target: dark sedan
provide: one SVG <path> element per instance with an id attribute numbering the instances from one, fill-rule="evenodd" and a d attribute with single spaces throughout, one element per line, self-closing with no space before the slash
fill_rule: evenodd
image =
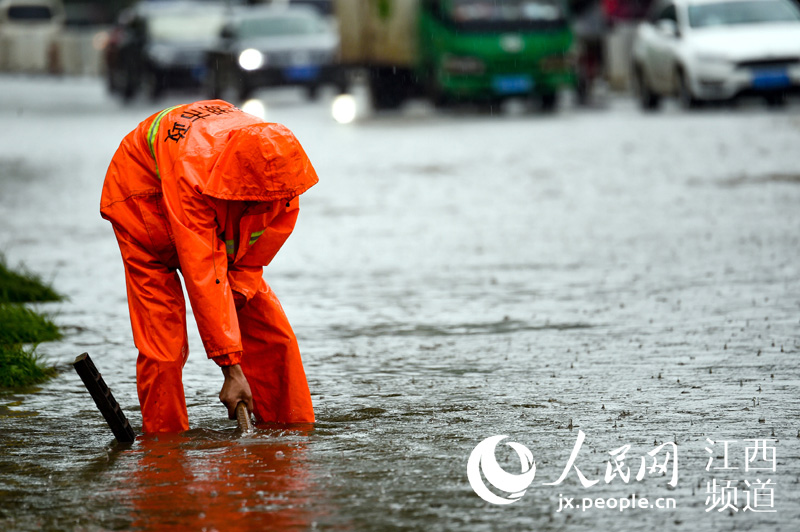
<path id="1" fill-rule="evenodd" d="M 339 45 L 338 33 L 329 21 L 315 9 L 304 6 L 258 7 L 240 9 L 223 30 L 216 46 L 208 54 L 208 77 L 207 84 L 209 95 L 213 98 L 221 98 L 228 88 L 236 89 L 239 99 L 247 99 L 256 88 L 279 86 L 301 86 L 306 88 L 309 99 L 315 99 L 320 86 L 327 83 L 340 85 L 337 64 Z"/>
<path id="2" fill-rule="evenodd" d="M 151 98 L 157 98 L 167 88 L 179 88 L 200 87 L 205 77 L 205 53 L 220 31 L 225 21 L 226 8 L 223 4 L 187 2 L 143 2 L 121 15 L 119 23 L 112 32 L 105 53 L 108 86 L 110 91 L 120 95 L 127 100 L 142 90 Z"/>

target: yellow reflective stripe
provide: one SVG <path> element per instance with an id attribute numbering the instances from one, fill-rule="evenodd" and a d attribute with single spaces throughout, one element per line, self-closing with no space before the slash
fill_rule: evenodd
<path id="1" fill-rule="evenodd" d="M 166 114 L 181 106 L 179 105 L 162 110 L 156 117 L 149 129 L 147 136 L 148 145 L 152 156 L 155 162 L 157 176 L 160 180 L 160 176 L 157 159 L 155 154 L 154 145 L 155 140 L 161 121 Z"/>
<path id="2" fill-rule="evenodd" d="M 258 239 L 265 231 L 265 230 L 255 232 L 251 233 L 250 239 L 249 241 L 249 245 L 253 245 Z"/>
<path id="3" fill-rule="evenodd" d="M 234 253 L 235 249 L 235 241 L 233 240 L 225 240 L 226 252 L 226 253 L 231 255 Z"/>

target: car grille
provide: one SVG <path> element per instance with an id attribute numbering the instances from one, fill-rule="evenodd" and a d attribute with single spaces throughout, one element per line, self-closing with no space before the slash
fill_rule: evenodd
<path id="1" fill-rule="evenodd" d="M 297 66 L 316 65 L 330 63 L 332 58 L 331 52 L 327 51 L 285 51 L 283 52 L 272 52 L 268 53 L 268 66 L 277 66 L 281 67 L 288 66 Z"/>
<path id="2" fill-rule="evenodd" d="M 204 52 L 199 50 L 183 50 L 176 53 L 174 63 L 186 66 L 200 65 L 204 63 L 205 57 Z"/>
<path id="3" fill-rule="evenodd" d="M 758 69 L 759 68 L 774 68 L 787 67 L 798 64 L 800 63 L 800 57 L 785 57 L 779 58 L 762 59 L 742 61 L 737 63 L 737 67 L 742 68 Z"/>

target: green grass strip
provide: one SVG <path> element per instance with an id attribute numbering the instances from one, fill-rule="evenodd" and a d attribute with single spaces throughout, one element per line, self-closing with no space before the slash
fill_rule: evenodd
<path id="1" fill-rule="evenodd" d="M 56 325 L 48 318 L 20 305 L 8 304 L 0 304 L 0 345 L 34 343 L 57 340 L 61 338 L 61 334 Z"/>
<path id="2" fill-rule="evenodd" d="M 17 272 L 11 270 L 7 267 L 4 257 L 0 256 L 0 388 L 21 387 L 43 382 L 56 374 L 55 368 L 43 362 L 39 355 L 35 354 L 33 348 L 25 349 L 22 344 L 31 344 L 61 339 L 61 334 L 58 328 L 49 318 L 30 309 L 21 304 L 27 302 L 59 301 L 63 299 L 49 284 L 43 282 L 39 276 L 24 270 Z"/>
<path id="3" fill-rule="evenodd" d="M 3 257 L 0 255 L 0 303 L 44 302 L 45 301 L 59 301 L 63 299 L 49 284 L 43 282 L 39 276 L 31 272 L 23 270 L 18 273 L 13 271 L 8 268 Z"/>
<path id="4" fill-rule="evenodd" d="M 23 387 L 43 382 L 56 375 L 56 369 L 43 363 L 40 357 L 31 350 L 26 350 L 18 345 L 0 345 L 0 387 Z"/>

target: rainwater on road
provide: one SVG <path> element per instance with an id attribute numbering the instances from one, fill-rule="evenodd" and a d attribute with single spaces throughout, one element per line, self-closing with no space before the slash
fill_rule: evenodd
<path id="1" fill-rule="evenodd" d="M 88 351 L 137 431 L 142 428 L 135 387 L 135 351 L 129 325 L 122 263 L 110 225 L 97 212 L 104 172 L 119 142 L 141 120 L 165 106 L 201 98 L 191 94 L 125 106 L 107 96 L 100 81 L 0 77 L 0 248 L 11 265 L 24 263 L 70 299 L 42 306 L 65 332 L 64 340 L 37 347 L 62 370 L 56 379 L 33 389 L 0 394 L 0 530 L 642 530 L 795 530 L 800 516 L 800 108 L 769 110 L 759 105 L 685 112 L 669 105 L 661 114 L 645 115 L 621 95 L 592 110 L 568 106 L 554 115 L 472 110 L 437 112 L 417 102 L 399 113 L 362 117 L 345 126 L 330 118 L 331 93 L 310 104 L 292 90 L 261 93 L 267 120 L 284 123 L 299 137 L 316 168 L 321 182 L 304 196 L 296 231 L 265 273 L 298 335 L 318 420 L 310 427 L 260 427 L 253 435 L 239 436 L 217 398 L 223 375 L 205 356 L 193 320 L 189 325 L 191 354 L 183 377 L 192 431 L 181 435 L 140 437 L 132 446 L 118 446 L 69 362 Z M 467 478 L 467 461 L 478 442 L 497 434 L 528 447 L 536 464 L 535 479 L 517 503 L 492 505 L 477 497 Z M 505 471 L 520 473 L 522 465 L 510 446 L 501 443 L 495 452 Z M 675 507 L 618 509 L 634 497 Z M 612 507 L 580 509 L 585 498 Z"/>

